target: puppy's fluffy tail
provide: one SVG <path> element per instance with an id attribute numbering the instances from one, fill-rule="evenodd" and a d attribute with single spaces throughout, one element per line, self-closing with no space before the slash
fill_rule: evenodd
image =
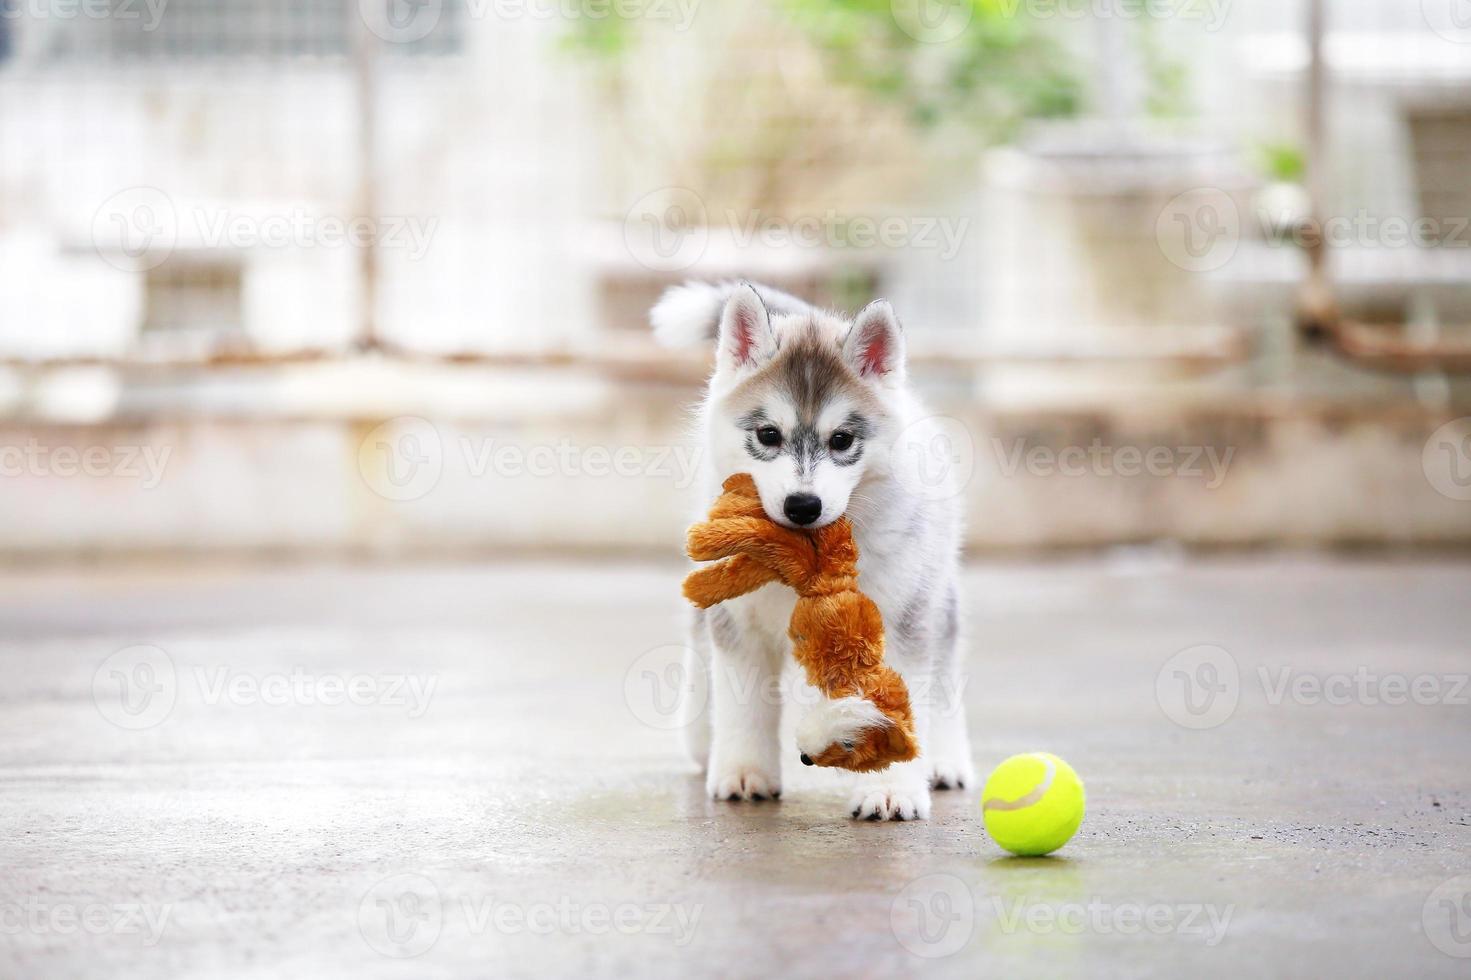
<path id="1" fill-rule="evenodd" d="M 718 283 L 690 282 L 667 289 L 650 312 L 650 319 L 657 339 L 667 347 L 691 346 L 713 340 L 717 333 L 721 313 L 727 301 L 741 282 L 733 280 Z M 784 315 L 810 313 L 814 307 L 799 298 L 765 285 L 751 284 L 772 315 Z"/>

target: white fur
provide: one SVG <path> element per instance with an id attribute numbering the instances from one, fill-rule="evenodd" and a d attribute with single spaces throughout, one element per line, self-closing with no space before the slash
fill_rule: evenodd
<path id="1" fill-rule="evenodd" d="M 865 730 L 888 727 L 892 722 L 873 702 L 855 695 L 831 700 L 821 700 L 810 709 L 797 724 L 795 735 L 798 752 L 816 757 L 834 743 L 856 740 Z"/>
<path id="2" fill-rule="evenodd" d="M 921 758 L 858 777 L 847 810 L 859 819 L 916 819 L 930 814 L 930 785 L 974 785 L 965 715 L 957 622 L 960 526 L 959 488 L 935 490 L 932 472 L 919 481 L 916 474 L 934 460 L 936 424 L 906 383 L 902 331 L 887 304 L 875 304 L 860 314 L 867 330 L 890 330 L 894 361 L 861 379 L 882 409 L 882 424 L 875 424 L 857 464 L 840 467 L 827 458 L 803 474 L 791 459 L 752 459 L 731 398 L 747 375 L 761 365 L 739 365 L 720 358 L 697 417 L 704 448 L 695 514 L 698 520 L 731 472 L 751 473 L 769 517 L 786 524 L 781 502 L 793 491 L 816 493 L 824 503 L 817 527 L 846 514 L 854 524 L 862 589 L 877 603 L 886 625 L 886 662 L 902 675 L 909 688 Z M 711 693 L 710 732 L 686 736 L 693 756 L 707 768 L 707 790 L 717 798 L 749 799 L 780 790 L 779 710 L 766 695 L 790 647 L 786 632 L 795 599 L 789 591 L 771 586 L 722 604 L 696 618 L 691 646 L 709 652 Z M 662 338 L 713 338 L 731 303 L 752 301 L 737 283 L 689 284 L 669 290 L 651 315 Z M 784 332 L 817 328 L 851 361 L 856 344 L 851 321 L 813 309 L 778 291 L 756 286 L 777 344 L 760 356 L 778 356 Z M 863 709 L 837 701 L 813 710 L 798 735 L 809 755 L 832 743 L 831 733 L 862 729 Z M 849 411 L 841 392 L 818 413 L 816 424 L 825 436 Z M 779 427 L 796 423 L 779 390 L 766 407 Z"/>
<path id="3" fill-rule="evenodd" d="M 687 347 L 709 342 L 715 338 L 714 330 L 724 307 L 736 289 L 747 284 L 735 281 L 712 283 L 691 281 L 682 285 L 668 288 L 650 311 L 650 319 L 657 340 L 669 347 Z M 779 314 L 786 310 L 807 307 L 803 301 L 774 288 L 757 285 L 753 287 L 772 314 Z"/>
<path id="4" fill-rule="evenodd" d="M 656 338 L 666 346 L 692 346 L 698 342 L 708 340 L 709 326 L 718 316 L 724 300 L 719 287 L 703 283 L 689 283 L 666 290 L 649 314 Z"/>

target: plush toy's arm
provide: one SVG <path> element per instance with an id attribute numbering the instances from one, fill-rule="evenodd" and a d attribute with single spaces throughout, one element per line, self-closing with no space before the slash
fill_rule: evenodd
<path id="1" fill-rule="evenodd" d="M 688 530 L 686 541 L 686 549 L 690 558 L 696 561 L 709 561 L 728 557 L 741 553 L 750 553 L 763 544 L 770 522 L 758 517 L 725 517 L 695 525 Z"/>
<path id="2" fill-rule="evenodd" d="M 800 592 L 820 570 L 820 557 L 813 539 L 805 533 L 776 525 L 764 517 L 732 517 L 707 522 L 691 528 L 687 538 L 687 552 L 693 560 L 706 561 L 743 555 L 770 569 L 774 576 Z"/>
<path id="3" fill-rule="evenodd" d="M 724 491 L 709 510 L 708 517 L 712 520 L 729 517 L 764 517 L 765 513 L 758 493 L 753 482 L 748 475 L 741 474 L 726 480 Z"/>
<path id="4" fill-rule="evenodd" d="M 710 510 L 710 520 L 689 528 L 686 551 L 696 562 L 729 559 L 725 564 L 693 572 L 686 580 L 685 596 L 703 608 L 748 592 L 772 581 L 782 581 L 800 594 L 852 587 L 846 579 L 856 575 L 856 554 L 849 523 L 843 519 L 815 534 L 780 526 L 765 515 L 753 479 L 747 474 L 737 474 L 724 481 L 724 492 Z"/>
<path id="5" fill-rule="evenodd" d="M 769 559 L 773 545 L 768 541 L 763 545 L 756 540 L 776 528 L 766 517 L 753 479 L 747 474 L 736 474 L 724 481 L 722 494 L 711 507 L 708 521 L 690 528 L 687 538 L 687 550 L 691 558 L 698 561 L 725 560 L 697 570 L 686 577 L 683 589 L 686 598 L 701 609 L 753 591 L 780 578 L 770 566 L 759 560 L 759 553 L 765 550 Z"/>
<path id="6" fill-rule="evenodd" d="M 687 576 L 683 584 L 683 593 L 688 600 L 700 608 L 706 608 L 735 597 L 749 593 L 777 579 L 775 573 L 748 555 L 737 555 L 724 561 L 696 570 Z"/>

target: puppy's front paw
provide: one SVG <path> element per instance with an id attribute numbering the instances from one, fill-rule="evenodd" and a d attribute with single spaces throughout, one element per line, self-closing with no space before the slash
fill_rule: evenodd
<path id="1" fill-rule="evenodd" d="M 707 790 L 714 799 L 725 801 L 761 801 L 780 798 L 781 786 L 778 778 L 751 766 L 733 766 L 726 768 L 712 768 L 707 778 Z"/>
<path id="2" fill-rule="evenodd" d="M 849 801 L 849 812 L 853 819 L 875 821 L 889 820 L 904 821 L 930 818 L 930 790 L 924 786 L 870 784 L 860 785 L 854 792 Z"/>
<path id="3" fill-rule="evenodd" d="M 948 758 L 936 756 L 930 764 L 930 786 L 936 790 L 962 789 L 975 786 L 975 775 L 973 765 L 968 757 L 958 756 Z"/>

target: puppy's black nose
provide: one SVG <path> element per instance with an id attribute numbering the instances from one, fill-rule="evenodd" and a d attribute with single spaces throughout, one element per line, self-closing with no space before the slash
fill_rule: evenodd
<path id="1" fill-rule="evenodd" d="M 784 514 L 794 523 L 800 525 L 809 525 L 818 519 L 822 511 L 822 500 L 815 495 L 807 493 L 795 493 L 788 496 L 784 502 Z"/>
<path id="2" fill-rule="evenodd" d="M 799 758 L 803 764 L 807 766 L 811 766 L 815 764 L 809 755 L 802 753 Z"/>

